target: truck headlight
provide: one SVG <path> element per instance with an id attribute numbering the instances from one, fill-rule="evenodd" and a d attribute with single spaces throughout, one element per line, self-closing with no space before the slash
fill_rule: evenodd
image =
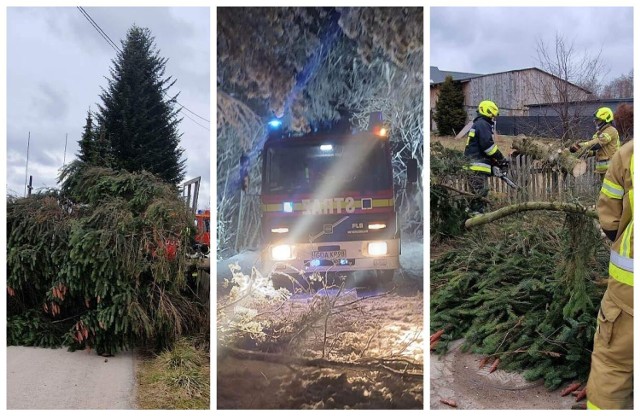
<path id="1" fill-rule="evenodd" d="M 367 250 L 369 255 L 372 256 L 382 256 L 387 254 L 387 243 L 383 241 L 379 241 L 377 242 L 369 242 Z"/>
<path id="2" fill-rule="evenodd" d="M 368 229 L 373 230 L 378 230 L 386 228 L 386 224 L 384 223 L 369 223 L 368 225 Z"/>
<path id="3" fill-rule="evenodd" d="M 280 245 L 272 247 L 271 252 L 271 256 L 273 260 L 277 261 L 281 261 L 288 260 L 292 259 L 292 245 L 283 244 L 285 245 Z"/>

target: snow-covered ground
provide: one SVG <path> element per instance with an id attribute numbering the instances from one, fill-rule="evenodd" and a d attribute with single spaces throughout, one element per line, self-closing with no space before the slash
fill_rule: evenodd
<path id="1" fill-rule="evenodd" d="M 319 297 L 325 300 L 335 300 L 330 314 L 312 315 L 321 300 L 312 294 L 294 296 L 274 307 L 274 303 L 249 297 L 232 300 L 227 289 L 218 291 L 218 305 L 231 305 L 218 315 L 218 345 L 239 347 L 245 350 L 266 352 L 279 359 L 279 363 L 239 356 L 221 347 L 218 359 L 218 409 L 242 408 L 247 409 L 336 409 L 355 408 L 378 409 L 424 409 L 423 377 L 417 376 L 402 376 L 403 369 L 409 366 L 413 372 L 422 373 L 424 360 L 423 285 L 423 244 L 416 242 L 403 242 L 401 261 L 402 270 L 395 274 L 392 291 L 380 290 L 363 296 L 354 290 L 329 290 Z M 245 336 L 241 343 L 233 342 L 234 313 L 250 314 L 271 341 L 266 344 Z M 249 251 L 218 263 L 218 284 L 233 277 L 228 264 L 239 263 L 243 274 L 250 274 L 251 267 L 259 265 L 259 252 Z M 330 364 L 317 365 L 281 363 L 289 357 L 312 361 L 321 358 Z M 379 360 L 386 360 L 383 368 Z"/>

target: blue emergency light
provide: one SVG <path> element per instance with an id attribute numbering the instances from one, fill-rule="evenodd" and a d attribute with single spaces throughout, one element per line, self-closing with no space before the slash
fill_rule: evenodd
<path id="1" fill-rule="evenodd" d="M 278 119 L 273 119 L 269 121 L 268 124 L 271 128 L 275 129 L 281 126 L 282 125 L 282 121 Z"/>

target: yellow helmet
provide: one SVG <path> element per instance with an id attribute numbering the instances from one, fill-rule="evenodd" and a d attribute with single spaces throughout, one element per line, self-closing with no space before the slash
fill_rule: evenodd
<path id="1" fill-rule="evenodd" d="M 499 114 L 499 109 L 497 105 L 492 101 L 488 100 L 483 100 L 478 106 L 478 112 L 479 114 L 490 118 L 497 117 Z"/>
<path id="2" fill-rule="evenodd" d="M 598 121 L 602 121 L 606 123 L 610 123 L 613 121 L 614 117 L 613 113 L 611 109 L 607 107 L 600 107 L 594 114 L 594 118 L 598 120 Z"/>

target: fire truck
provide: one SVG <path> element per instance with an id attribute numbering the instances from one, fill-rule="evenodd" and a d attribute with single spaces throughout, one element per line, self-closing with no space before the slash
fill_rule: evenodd
<path id="1" fill-rule="evenodd" d="M 194 247 L 198 253 L 208 254 L 210 249 L 210 210 L 198 210 L 197 208 L 201 179 L 201 177 L 197 177 L 183 183 L 181 189 L 182 197 L 188 209 L 194 214 L 195 218 L 196 233 L 194 237 L 195 244 Z"/>
<path id="2" fill-rule="evenodd" d="M 195 242 L 200 246 L 200 250 L 206 253 L 208 253 L 210 249 L 210 210 L 198 210 L 195 215 L 196 221 L 196 234 L 194 238 Z"/>
<path id="3" fill-rule="evenodd" d="M 400 233 L 395 209 L 391 146 L 380 115 L 372 115 L 369 130 L 354 133 L 330 131 L 295 137 L 269 138 L 264 145 L 263 154 L 261 202 L 262 212 L 263 261 L 271 272 L 291 274 L 335 273 L 344 275 L 358 271 L 375 271 L 376 280 L 393 278 L 393 272 L 399 267 Z M 413 182 L 417 180 L 417 164 L 412 160 L 413 168 L 407 179 Z"/>

